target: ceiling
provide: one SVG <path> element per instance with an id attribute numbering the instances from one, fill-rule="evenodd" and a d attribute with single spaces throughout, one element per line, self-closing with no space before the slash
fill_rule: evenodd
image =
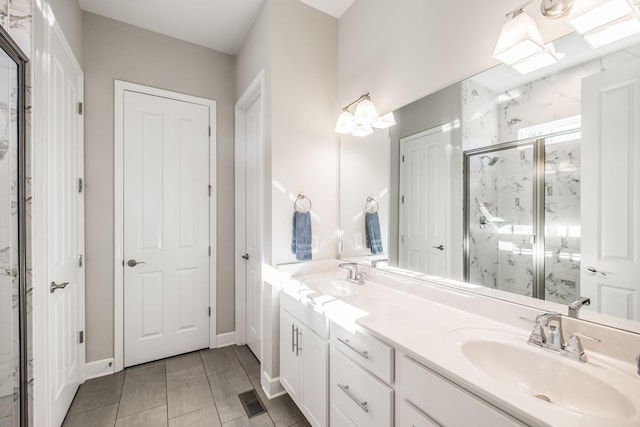
<path id="1" fill-rule="evenodd" d="M 173 0 L 78 0 L 82 10 L 97 14 L 169 36 L 233 55 L 238 53 L 244 40 L 265 0 L 181 0 L 177 2 Z M 299 0 L 338 19 L 345 12 L 354 0 Z"/>

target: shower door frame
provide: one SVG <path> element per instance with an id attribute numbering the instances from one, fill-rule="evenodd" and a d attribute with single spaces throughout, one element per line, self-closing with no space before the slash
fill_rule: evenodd
<path id="1" fill-rule="evenodd" d="M 16 120 L 17 132 L 17 199 L 18 221 L 18 290 L 19 368 L 19 410 L 20 426 L 28 426 L 28 369 L 27 304 L 27 265 L 26 202 L 26 180 L 25 176 L 26 168 L 26 116 L 27 112 L 26 105 L 26 68 L 28 60 L 25 54 L 4 28 L 0 26 L 0 48 L 16 63 L 17 83 L 17 116 Z"/>
<path id="2" fill-rule="evenodd" d="M 469 252 L 470 248 L 469 237 L 469 214 L 471 210 L 469 192 L 469 176 L 470 160 L 473 156 L 513 149 L 532 144 L 533 152 L 533 164 L 532 173 L 533 177 L 532 224 L 533 237 L 532 270 L 532 298 L 545 300 L 545 267 L 544 259 L 545 237 L 545 190 L 545 141 L 554 137 L 580 132 L 580 128 L 571 130 L 555 133 L 489 146 L 463 151 L 463 210 L 464 226 L 463 244 L 464 260 L 463 266 L 464 280 L 469 283 Z"/>

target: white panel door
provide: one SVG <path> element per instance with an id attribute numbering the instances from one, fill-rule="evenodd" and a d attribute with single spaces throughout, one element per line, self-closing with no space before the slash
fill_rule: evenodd
<path id="1" fill-rule="evenodd" d="M 79 260 L 83 246 L 83 194 L 78 191 L 78 179 L 82 177 L 83 154 L 82 125 L 77 109 L 78 103 L 81 99 L 81 77 L 55 33 L 50 32 L 50 74 L 47 119 L 48 126 L 47 145 L 48 160 L 47 170 L 48 252 L 49 302 L 49 347 L 50 351 L 49 378 L 52 423 L 57 426 L 61 424 L 81 382 L 85 360 L 83 346 L 79 341 L 79 333 L 84 329 L 84 285 L 83 272 Z"/>
<path id="2" fill-rule="evenodd" d="M 245 165 L 246 177 L 245 184 L 246 256 L 246 286 L 247 344 L 256 357 L 261 361 L 262 313 L 262 293 L 263 285 L 261 273 L 262 263 L 262 244 L 261 240 L 262 218 L 261 212 L 262 206 L 260 201 L 262 192 L 260 187 L 262 170 L 261 163 L 262 127 L 261 120 L 262 114 L 260 96 L 247 110 L 245 114 Z"/>
<path id="3" fill-rule="evenodd" d="M 124 352 L 124 366 L 130 366 L 207 347 L 209 339 L 209 107 L 126 90 L 124 97 Z"/>
<path id="4" fill-rule="evenodd" d="M 640 320 L 640 229 L 640 126 L 637 121 L 640 114 L 640 61 L 602 72 L 584 79 L 582 97 L 582 155 L 583 167 L 581 200 L 582 230 L 581 286 L 580 295 L 590 297 L 592 301 L 591 307 L 603 313 Z"/>
<path id="5" fill-rule="evenodd" d="M 400 267 L 424 273 L 447 277 L 447 198 L 449 173 L 446 149 L 450 141 L 449 133 L 438 132 L 421 134 L 401 139 L 400 216 L 400 257 L 399 261 Z"/>

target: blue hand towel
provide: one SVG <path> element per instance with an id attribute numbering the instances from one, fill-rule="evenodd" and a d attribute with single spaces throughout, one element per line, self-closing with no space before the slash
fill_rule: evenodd
<path id="1" fill-rule="evenodd" d="M 381 235 L 379 219 L 377 212 L 372 212 L 374 213 L 367 212 L 365 216 L 365 225 L 366 245 L 370 250 L 373 255 L 379 254 L 383 254 L 383 248 L 381 239 Z"/>
<path id="2" fill-rule="evenodd" d="M 301 212 L 295 211 L 293 218 L 292 243 L 292 253 L 296 255 L 296 261 L 310 261 L 312 258 L 312 240 L 311 217 L 309 212 Z"/>

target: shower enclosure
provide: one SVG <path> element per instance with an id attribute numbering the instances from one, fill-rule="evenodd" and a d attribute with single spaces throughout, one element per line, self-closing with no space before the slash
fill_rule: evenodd
<path id="1" fill-rule="evenodd" d="M 0 27 L 0 427 L 10 427 L 27 426 L 27 397 L 26 280 L 26 249 L 24 168 L 25 162 L 25 57 L 4 30 Z"/>
<path id="2" fill-rule="evenodd" d="M 465 182 L 465 263 L 465 280 L 471 283 L 546 300 L 568 303 L 580 294 L 580 131 L 573 131 L 466 151 L 464 156 Z"/>

